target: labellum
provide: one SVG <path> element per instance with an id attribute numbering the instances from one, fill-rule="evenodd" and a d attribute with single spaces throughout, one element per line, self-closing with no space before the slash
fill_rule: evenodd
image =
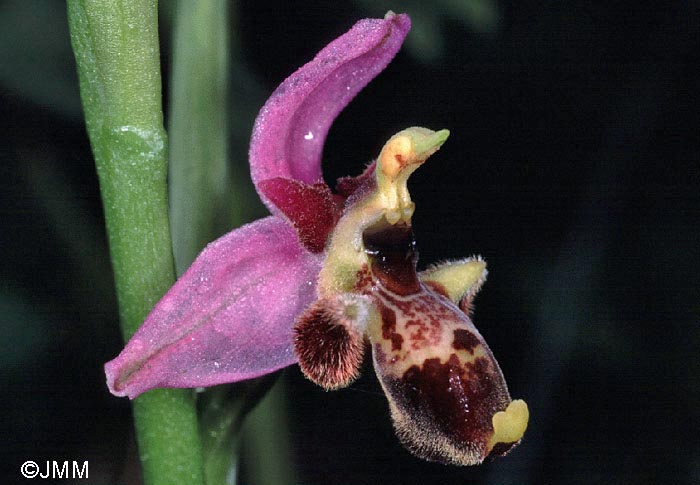
<path id="1" fill-rule="evenodd" d="M 375 370 L 386 395 L 398 437 L 411 452 L 424 459 L 450 464 L 469 465 L 481 463 L 488 455 L 503 455 L 519 442 L 527 425 L 528 411 L 524 401 L 512 401 L 498 363 L 468 315 L 472 300 L 486 277 L 486 263 L 477 257 L 438 266 L 421 273 L 416 272 L 417 257 L 411 219 L 415 207 L 406 188 L 407 177 L 439 148 L 449 133 L 445 130 L 437 132 L 414 126 L 395 135 L 385 146 L 373 170 L 375 177 L 364 176 L 355 196 L 350 198 L 330 238 L 317 289 L 320 298 L 299 317 L 296 326 L 295 347 L 301 368 L 308 378 L 328 390 L 345 387 L 357 377 L 365 344 L 370 345 Z"/>

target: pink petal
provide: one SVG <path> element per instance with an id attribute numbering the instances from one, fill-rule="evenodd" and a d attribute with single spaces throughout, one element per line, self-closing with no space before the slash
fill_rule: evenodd
<path id="1" fill-rule="evenodd" d="M 292 329 L 295 317 L 315 298 L 315 281 L 320 270 L 321 257 L 308 252 L 300 244 L 294 229 L 281 219 L 273 216 L 252 223 L 231 232 L 208 245 L 187 271 L 158 303 L 118 357 L 105 365 L 108 386 L 113 394 L 133 398 L 154 387 L 198 387 L 238 381 L 263 375 L 295 363 Z"/>
<path id="2" fill-rule="evenodd" d="M 326 46 L 316 57 L 284 81 L 271 96 L 259 114 L 254 127 L 250 151 L 251 175 L 256 186 L 260 181 L 277 177 L 293 179 L 310 184 L 322 182 L 321 161 L 322 148 L 330 125 L 339 113 L 364 86 L 385 68 L 398 51 L 410 27 L 410 19 L 406 14 L 388 14 L 385 19 L 364 19 L 355 24 L 352 29 Z M 261 193 L 261 198 L 274 214 L 279 214 L 272 202 Z"/>

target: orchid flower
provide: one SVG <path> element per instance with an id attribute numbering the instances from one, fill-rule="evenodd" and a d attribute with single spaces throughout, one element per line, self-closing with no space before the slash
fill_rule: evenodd
<path id="1" fill-rule="evenodd" d="M 387 397 L 396 432 L 403 444 L 418 457 L 450 464 L 469 465 L 482 462 L 488 455 L 502 455 L 519 442 L 527 426 L 528 410 L 523 400 L 512 401 L 498 363 L 470 319 L 471 303 L 486 277 L 486 263 L 479 257 L 449 262 L 418 272 L 411 221 L 415 207 L 407 188 L 408 177 L 445 142 L 450 132 L 411 127 L 393 136 L 361 176 L 341 178 L 334 192 L 324 183 L 321 171 L 321 151 L 331 123 L 352 98 L 389 63 L 399 49 L 411 26 L 408 16 L 388 13 L 384 19 L 365 19 L 330 44 L 277 88 L 260 112 L 254 127 L 250 150 L 251 175 L 257 191 L 272 215 L 232 231 L 209 245 L 155 307 L 118 357 L 104 365 L 111 393 L 132 398 L 155 387 L 202 387 L 254 378 L 297 363 L 307 378 L 328 390 L 346 387 L 357 378 L 366 347 L 370 346 L 375 370 Z"/>

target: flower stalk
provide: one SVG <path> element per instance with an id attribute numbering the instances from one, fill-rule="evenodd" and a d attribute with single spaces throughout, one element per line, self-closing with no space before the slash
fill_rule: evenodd
<path id="1" fill-rule="evenodd" d="M 206 244 L 230 227 L 225 219 L 227 190 L 230 186 L 227 174 L 227 119 L 231 109 L 227 94 L 229 74 L 228 0 L 210 0 L 198 1 L 180 0 L 175 3 L 172 67 L 170 83 L 172 93 L 169 112 L 169 183 L 171 232 L 177 273 L 182 274 Z"/>
<path id="2" fill-rule="evenodd" d="M 71 40 L 77 64 L 86 123 L 98 174 L 118 298 L 123 337 L 127 339 L 136 331 L 153 305 L 174 282 L 174 275 L 167 201 L 167 148 L 162 112 L 157 17 L 157 2 L 153 0 L 69 0 L 67 5 Z M 204 484 L 201 448 L 193 390 L 159 389 L 134 400 L 134 421 L 145 483 L 149 485 L 180 483 Z"/>

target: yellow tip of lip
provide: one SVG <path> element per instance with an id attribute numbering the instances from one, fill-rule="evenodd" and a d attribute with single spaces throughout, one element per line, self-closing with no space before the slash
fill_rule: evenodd
<path id="1" fill-rule="evenodd" d="M 494 433 L 489 442 L 489 450 L 498 443 L 511 443 L 519 441 L 525 433 L 529 419 L 529 412 L 527 404 L 522 400 L 514 400 L 508 406 L 505 411 L 495 413 L 492 419 Z"/>

